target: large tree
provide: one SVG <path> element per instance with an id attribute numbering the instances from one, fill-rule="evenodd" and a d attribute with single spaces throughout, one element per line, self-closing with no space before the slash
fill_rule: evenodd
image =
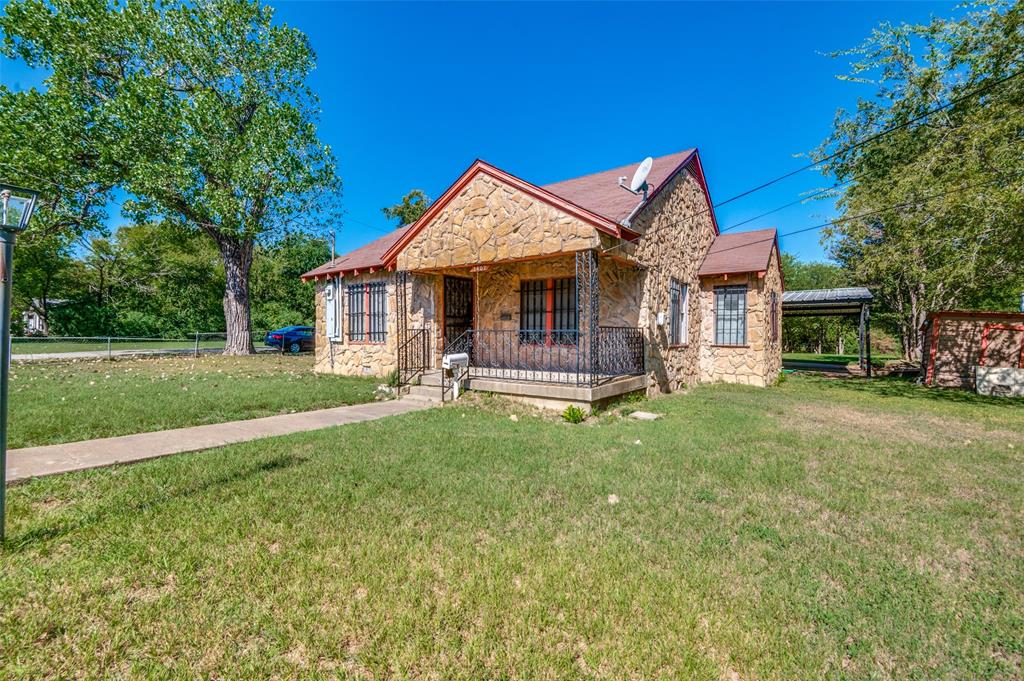
<path id="1" fill-rule="evenodd" d="M 1011 307 L 1024 272 L 1024 142 L 1024 76 L 1017 75 L 1024 67 L 1024 7 L 1019 3 L 996 2 L 979 4 L 955 19 L 936 19 L 925 25 L 881 25 L 856 49 L 836 55 L 855 57 L 846 80 L 875 87 L 875 97 L 860 100 L 854 112 L 839 111 L 832 133 L 816 154 L 821 158 L 832 156 L 823 166 L 841 182 L 851 182 L 837 203 L 843 216 L 825 235 L 834 259 L 846 266 L 855 282 L 871 285 L 881 294 L 884 314 L 898 331 L 907 359 L 918 358 L 919 329 L 928 311 L 979 304 Z M 934 114 L 923 115 L 945 103 L 952 103 Z M 877 132 L 895 127 L 896 131 L 872 138 Z"/>
<path id="2" fill-rule="evenodd" d="M 383 214 L 389 219 L 397 219 L 400 226 L 411 224 L 417 220 L 430 206 L 432 200 L 422 189 L 413 189 L 403 197 L 399 203 L 381 209 Z"/>
<path id="3" fill-rule="evenodd" d="M 75 177 L 76 198 L 91 186 L 97 188 L 96 202 L 117 185 L 130 196 L 122 209 L 133 218 L 196 230 L 213 239 L 223 263 L 225 282 L 223 307 L 228 336 L 225 353 L 252 353 L 249 278 L 256 243 L 278 234 L 326 221 L 336 209 L 339 186 L 330 149 L 317 138 L 318 102 L 305 80 L 316 60 L 304 34 L 273 22 L 272 9 L 246 0 L 202 0 L 196 3 L 181 2 L 81 0 L 13 0 L 0 18 L 6 54 L 50 72 L 44 92 L 4 93 L 3 119 L 27 115 L 38 122 L 19 143 L 33 153 L 55 144 L 65 165 L 41 176 L 55 187 L 68 182 L 62 173 Z M 4 174 L 35 184 L 20 165 Z"/>

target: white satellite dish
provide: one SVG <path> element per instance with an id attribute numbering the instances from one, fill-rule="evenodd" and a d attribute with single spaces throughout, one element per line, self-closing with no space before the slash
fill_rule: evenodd
<path id="1" fill-rule="evenodd" d="M 647 178 L 651 170 L 653 163 L 653 158 L 647 156 L 640 164 L 634 174 L 629 186 L 630 191 L 637 193 L 644 187 Z"/>

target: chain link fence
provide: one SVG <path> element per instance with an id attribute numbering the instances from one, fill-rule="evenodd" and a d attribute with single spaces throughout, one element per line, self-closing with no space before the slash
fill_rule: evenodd
<path id="1" fill-rule="evenodd" d="M 16 336 L 11 339 L 11 359 L 20 360 L 44 359 L 103 358 L 110 359 L 124 356 L 166 354 L 191 354 L 197 356 L 204 353 L 215 353 L 224 350 L 227 335 L 223 332 L 195 333 L 187 337 L 173 338 L 103 336 L 77 337 L 57 336 Z M 252 337 L 253 344 L 257 352 L 288 352 L 291 348 L 266 345 L 266 333 L 254 333 Z"/>

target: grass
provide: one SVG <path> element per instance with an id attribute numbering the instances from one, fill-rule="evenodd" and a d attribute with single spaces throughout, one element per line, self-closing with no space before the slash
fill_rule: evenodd
<path id="1" fill-rule="evenodd" d="M 108 346 L 105 339 L 61 340 L 42 337 L 30 339 L 20 339 L 12 342 L 12 355 L 28 355 L 79 352 L 108 352 Z M 196 347 L 194 340 L 160 340 L 138 339 L 123 340 L 113 339 L 109 347 L 112 352 L 135 350 L 192 350 Z M 224 348 L 226 342 L 222 339 L 199 340 L 199 348 L 207 350 Z M 257 348 L 265 347 L 261 341 L 254 343 Z"/>
<path id="2" fill-rule="evenodd" d="M 31 481 L 11 488 L 9 544 L 0 566 L 0 653 L 8 676 L 307 677 L 816 679 L 823 678 L 1021 678 L 1024 669 L 1024 403 L 935 391 L 889 380 L 867 382 L 795 376 L 768 391 L 740 386 L 707 386 L 639 406 L 665 415 L 652 423 L 606 415 L 577 426 L 507 407 L 501 411 L 462 404 L 376 421 L 119 467 Z"/>
<path id="3" fill-rule="evenodd" d="M 182 356 L 12 364 L 10 392 L 9 446 L 13 448 L 50 444 L 236 420 L 371 401 L 377 379 L 315 375 L 312 371 L 312 357 L 273 354 L 229 358 L 221 355 Z"/>
<path id="4" fill-rule="evenodd" d="M 822 354 L 798 352 L 783 353 L 783 361 L 803 361 L 842 364 L 858 363 L 859 359 L 857 354 Z M 887 361 L 901 359 L 900 355 L 890 354 L 872 354 L 872 366 L 883 367 Z"/>

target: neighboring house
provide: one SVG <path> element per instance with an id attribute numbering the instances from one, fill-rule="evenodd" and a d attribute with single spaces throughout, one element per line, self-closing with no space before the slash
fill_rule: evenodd
<path id="1" fill-rule="evenodd" d="M 931 312 L 922 326 L 922 376 L 926 385 L 933 386 L 975 389 L 976 367 L 1011 369 L 1024 369 L 1024 312 L 950 311 Z"/>
<path id="2" fill-rule="evenodd" d="M 723 381 L 765 386 L 775 382 L 781 367 L 780 319 L 783 282 L 775 230 L 720 235 L 698 154 L 694 149 L 654 159 L 645 194 L 633 194 L 619 185 L 620 177 L 631 177 L 636 166 L 627 166 L 540 187 L 478 160 L 415 222 L 303 275 L 317 283 L 316 372 L 381 376 L 398 368 L 402 380 L 433 382 L 443 354 L 464 351 L 469 354 L 471 387 L 515 395 L 536 402 L 591 404 L 628 391 L 668 392 L 700 382 Z"/>
<path id="3" fill-rule="evenodd" d="M 22 313 L 22 323 L 25 335 L 48 335 L 49 330 L 46 318 L 41 312 L 44 309 L 48 310 L 58 306 L 66 304 L 69 301 L 56 299 L 50 299 L 46 300 L 45 307 L 40 299 L 33 299 L 29 308 Z"/>

